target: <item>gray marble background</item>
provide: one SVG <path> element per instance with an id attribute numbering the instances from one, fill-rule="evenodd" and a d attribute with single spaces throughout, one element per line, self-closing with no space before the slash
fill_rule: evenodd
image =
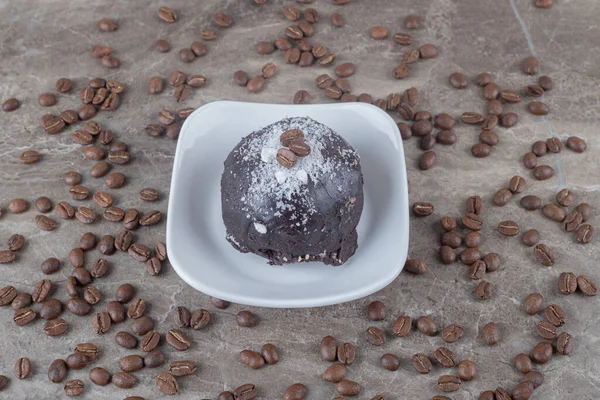
<path id="1" fill-rule="evenodd" d="M 188 331 L 195 344 L 184 355 L 162 345 L 170 360 L 193 358 L 200 364 L 196 375 L 180 379 L 180 399 L 215 398 L 219 392 L 250 381 L 257 385 L 260 399 L 281 399 L 286 387 L 298 381 L 309 386 L 309 399 L 335 398 L 335 388 L 319 377 L 328 364 L 320 360 L 317 344 L 325 334 L 356 343 L 361 353 L 347 377 L 362 384 L 361 400 L 384 392 L 396 399 L 427 399 L 438 393 L 434 383 L 446 370 L 436 367 L 429 376 L 417 375 L 408 359 L 416 352 L 432 353 L 443 341 L 414 333 L 404 340 L 389 336 L 387 344 L 379 349 L 365 341 L 366 305 L 375 298 L 386 302 L 390 313 L 386 321 L 375 324 L 389 330 L 400 311 L 416 317 L 428 313 L 441 327 L 456 322 L 465 328 L 464 338 L 450 346 L 460 359 L 471 359 L 477 363 L 479 377 L 449 396 L 454 399 L 475 399 L 482 390 L 513 386 L 521 379 L 511 362 L 516 353 L 527 352 L 536 344 L 535 325 L 542 317 L 525 315 L 521 310 L 522 298 L 536 290 L 568 312 L 567 330 L 577 341 L 573 356 L 554 356 L 551 362 L 539 367 L 547 380 L 535 393 L 535 398 L 566 399 L 593 399 L 600 395 L 600 321 L 596 298 L 559 295 L 555 282 L 561 271 L 583 272 L 599 282 L 597 239 L 584 247 L 538 212 L 526 212 L 518 206 L 518 196 L 504 208 L 493 207 L 490 197 L 516 173 L 527 178 L 527 190 L 550 202 L 559 188 L 567 187 L 595 208 L 600 198 L 600 173 L 597 168 L 600 77 L 599 69 L 600 3 L 593 0 L 556 0 L 553 10 L 537 10 L 530 0 L 355 0 L 346 7 L 333 6 L 330 1 L 316 0 L 314 5 L 322 15 L 314 37 L 338 55 L 337 62 L 355 61 L 358 71 L 349 79 L 356 94 L 367 92 L 379 97 L 414 86 L 420 90 L 420 109 L 459 115 L 465 111 L 485 111 L 479 88 L 473 86 L 458 92 L 447 84 L 447 75 L 456 70 L 472 76 L 489 70 L 500 87 L 517 89 L 534 80 L 520 72 L 520 60 L 534 53 L 540 60 L 541 72 L 552 77 L 556 88 L 545 97 L 551 111 L 546 119 L 527 114 L 525 102 L 507 107 L 520 114 L 519 125 L 509 130 L 498 128 L 501 141 L 488 159 L 474 159 L 468 151 L 479 135 L 477 128 L 458 125 L 458 143 L 450 147 L 437 146 L 437 167 L 423 173 L 415 167 L 420 153 L 416 140 L 405 142 L 408 172 L 412 185 L 411 201 L 433 201 L 436 211 L 432 217 L 411 220 L 410 257 L 426 259 L 430 271 L 421 277 L 402 274 L 393 284 L 367 298 L 331 307 L 297 310 L 252 309 L 261 319 L 256 329 L 239 328 L 234 314 L 245 307 L 236 304 L 224 311 L 213 308 L 206 297 L 187 286 L 167 264 L 161 277 L 148 276 L 144 267 L 122 253 L 110 257 L 111 274 L 95 283 L 106 297 L 94 310 L 102 310 L 122 282 L 132 282 L 140 295 L 151 303 L 149 315 L 157 321 L 157 329 L 164 333 L 173 326 L 166 316 L 175 306 L 204 307 L 212 311 L 215 320 L 205 331 Z M 281 15 L 282 5 L 296 2 L 277 0 L 258 7 L 249 0 L 163 1 L 116 1 L 0 0 L 0 98 L 17 97 L 24 103 L 16 113 L 0 113 L 0 208 L 16 196 L 31 200 L 43 194 L 56 201 L 70 200 L 61 175 L 70 169 L 84 173 L 84 184 L 94 192 L 103 189 L 103 183 L 86 174 L 92 163 L 84 159 L 80 146 L 71 142 L 70 131 L 47 137 L 36 124 L 44 112 L 78 107 L 78 91 L 93 77 L 115 78 L 129 85 L 118 112 L 101 112 L 96 119 L 130 145 L 134 161 L 123 169 L 130 180 L 125 188 L 111 191 L 118 207 L 166 210 L 175 143 L 166 138 L 146 138 L 141 132 L 162 107 L 177 109 L 169 88 L 160 96 L 147 95 L 146 80 L 155 75 L 167 77 L 174 69 L 204 74 L 210 83 L 183 104 L 195 107 L 219 99 L 289 103 L 297 89 L 308 89 L 313 103 L 330 102 L 314 84 L 315 76 L 332 70 L 316 66 L 304 69 L 284 64 L 281 54 L 257 56 L 254 44 L 280 36 L 288 23 Z M 44 336 L 42 319 L 20 329 L 12 323 L 12 311 L 7 306 L 0 311 L 0 373 L 12 378 L 1 399 L 46 399 L 64 396 L 62 385 L 49 383 L 45 371 L 54 358 L 67 358 L 76 342 L 90 341 L 99 344 L 103 355 L 93 364 L 117 373 L 117 359 L 131 352 L 112 344 L 115 333 L 129 328 L 130 321 L 113 327 L 103 338 L 91 332 L 91 316 L 80 318 L 64 312 L 71 329 L 67 335 L 55 338 Z M 53 276 L 56 298 L 67 301 L 64 283 L 70 272 L 67 256 L 84 232 L 116 235 L 122 226 L 102 221 L 90 226 L 60 219 L 60 228 L 50 233 L 38 231 L 33 222 L 35 211 L 19 215 L 5 213 L 0 219 L 0 243 L 19 231 L 28 243 L 14 264 L 0 266 L 0 285 L 14 284 L 19 291 L 30 291 L 43 276 L 38 265 L 48 256 L 63 260 L 62 270 Z M 485 302 L 474 301 L 473 286 L 461 264 L 445 266 L 437 261 L 439 218 L 444 215 L 461 216 L 466 195 L 481 194 L 485 204 L 484 250 L 501 253 L 504 267 L 486 278 L 495 284 L 494 299 Z M 368 36 L 370 27 L 384 24 L 392 33 L 402 31 L 402 20 L 410 12 L 423 16 L 423 29 L 412 32 L 415 45 L 434 42 L 439 48 L 438 58 L 418 63 L 410 78 L 399 82 L 390 77 L 404 50 L 390 39 L 376 42 Z M 537 182 L 519 161 L 532 142 L 554 135 L 564 139 L 573 133 L 587 139 L 588 151 L 580 155 L 569 151 L 542 159 L 560 171 L 553 179 Z M 522 229 L 537 228 L 546 242 L 556 250 L 558 261 L 552 268 L 541 267 L 517 238 L 501 237 L 493 227 L 505 218 L 517 221 Z M 164 398 L 152 385 L 157 370 L 144 369 L 136 374 L 140 384 L 131 390 L 95 386 L 87 379 L 88 369 L 69 372 L 69 379 L 79 378 L 85 381 L 84 399 L 117 399 L 136 394 L 149 399 Z M 219 40 L 208 44 L 209 54 L 189 65 L 178 61 L 177 50 L 199 39 L 199 30 L 211 26 L 211 15 L 226 10 L 236 21 L 232 29 L 218 29 Z M 230 82 L 232 73 L 239 68 L 255 74 L 270 60 L 280 69 L 261 94 L 254 95 Z M 278 345 L 281 363 L 254 372 L 237 362 L 240 349 L 251 348 L 257 350 L 267 341 Z M 74 91 L 59 96 L 58 104 L 47 111 L 37 104 L 37 95 L 54 89 L 55 80 L 64 76 L 74 79 Z M 118 70 L 107 70 L 87 54 L 93 42 L 111 45 L 122 63 Z M 482 344 L 479 330 L 489 321 L 497 322 L 502 332 L 501 344 L 491 349 Z M 135 240 L 150 245 L 165 238 L 165 222 L 157 227 L 136 230 Z M 18 357 L 28 356 L 34 364 L 33 376 L 22 382 L 13 377 L 13 365 Z M 395 373 L 379 368 L 378 357 L 389 351 L 399 355 L 403 366 Z M 161 4 L 177 9 L 180 20 L 171 26 L 159 21 L 155 12 Z M 153 206 L 141 202 L 136 194 L 145 186 L 160 189 L 161 200 Z M 114 33 L 100 33 L 95 25 L 101 17 L 116 17 L 121 27 Z M 33 166 L 19 164 L 18 156 L 26 149 L 37 149 L 43 157 Z M 168 38 L 174 50 L 164 55 L 154 51 L 153 44 L 158 38 Z M 347 26 L 333 29 L 327 20 L 334 10 L 344 15 Z M 96 249 L 87 255 L 88 267 L 100 255 Z"/>

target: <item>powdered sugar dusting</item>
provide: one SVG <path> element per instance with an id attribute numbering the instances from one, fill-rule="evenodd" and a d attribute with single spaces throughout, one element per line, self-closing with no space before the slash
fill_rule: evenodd
<path id="1" fill-rule="evenodd" d="M 340 147 L 334 132 L 326 126 L 307 117 L 295 117 L 285 119 L 264 128 L 260 133 L 249 135 L 238 149 L 244 163 L 256 166 L 250 170 L 250 184 L 247 193 L 240 192 L 240 196 L 244 196 L 242 202 L 257 211 L 278 215 L 285 211 L 294 211 L 294 205 L 290 204 L 292 199 L 296 199 L 310 215 L 316 211 L 314 200 L 309 194 L 307 185 L 311 182 L 315 185 L 324 184 L 330 181 L 334 181 L 336 177 L 335 171 L 355 167 L 359 162 L 359 157 L 353 149 L 346 147 Z M 305 142 L 311 147 L 311 153 L 306 157 L 299 157 L 294 167 L 288 169 L 280 165 L 276 160 L 276 150 L 282 147 L 280 143 L 280 135 L 285 131 L 291 129 L 299 129 L 304 132 Z M 307 222 L 307 215 L 293 215 L 294 224 Z M 275 209 L 261 209 L 266 203 L 265 198 L 271 199 L 275 205 Z M 340 157 L 323 157 L 324 149 L 330 154 L 337 152 Z"/>

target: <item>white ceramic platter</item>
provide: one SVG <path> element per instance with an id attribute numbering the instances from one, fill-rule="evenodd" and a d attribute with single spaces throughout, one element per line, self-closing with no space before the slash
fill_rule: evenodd
<path id="1" fill-rule="evenodd" d="M 407 256 L 409 236 L 408 195 L 404 153 L 401 139 L 396 124 L 385 112 L 376 107 L 361 103 L 343 103 L 323 105 L 281 105 L 220 101 L 207 104 L 193 112 L 186 120 L 181 130 L 174 163 L 167 222 L 167 246 L 170 262 L 181 278 L 196 289 L 208 295 L 240 304 L 281 308 L 291 308 L 321 306 L 345 302 L 366 296 L 384 287 L 394 280 L 401 271 Z M 226 240 L 221 214 L 220 182 L 224 159 L 243 137 L 285 117 L 308 116 L 328 126 L 346 139 L 359 152 L 364 178 L 364 209 L 358 228 L 359 246 L 354 256 L 341 267 L 326 266 L 320 263 L 304 263 L 270 267 L 265 259 L 256 255 L 239 253 Z"/>

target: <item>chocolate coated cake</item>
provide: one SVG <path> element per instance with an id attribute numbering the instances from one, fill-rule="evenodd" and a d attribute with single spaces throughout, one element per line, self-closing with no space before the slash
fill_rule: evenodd
<path id="1" fill-rule="evenodd" d="M 341 265 L 353 255 L 357 247 L 357 227 L 363 208 L 363 178 L 358 154 L 343 138 L 326 126 L 307 117 L 295 117 L 281 120 L 243 138 L 226 158 L 221 183 L 222 215 L 227 232 L 227 240 L 242 253 L 251 252 L 267 258 L 270 264 L 278 265 L 294 262 L 321 261 L 330 265 Z"/>

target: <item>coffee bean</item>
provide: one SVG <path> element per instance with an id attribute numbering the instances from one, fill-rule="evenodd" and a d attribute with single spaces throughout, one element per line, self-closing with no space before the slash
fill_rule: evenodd
<path id="1" fill-rule="evenodd" d="M 556 327 L 549 322 L 547 321 L 543 321 L 536 325 L 536 331 L 540 337 L 547 340 L 551 340 L 555 338 L 556 336 Z"/>
<path id="2" fill-rule="evenodd" d="M 542 244 L 537 244 L 534 248 L 533 252 L 535 257 L 542 265 L 547 266 L 552 266 L 555 261 L 555 256 L 553 251 L 550 247 L 545 244 L 541 243 Z"/>
<path id="3" fill-rule="evenodd" d="M 84 390 L 84 383 L 82 380 L 78 379 L 74 379 L 72 380 L 66 381 L 63 387 L 65 395 L 69 397 L 74 397 L 78 396 L 82 394 Z"/>
<path id="4" fill-rule="evenodd" d="M 146 269 L 149 274 L 153 276 L 159 275 L 162 269 L 162 265 L 160 260 L 158 258 L 154 257 L 149 259 L 146 263 Z"/>
<path id="5" fill-rule="evenodd" d="M 63 381 L 66 377 L 68 372 L 68 367 L 66 363 L 63 359 L 57 359 L 53 361 L 48 369 L 48 378 L 51 382 L 55 383 L 59 383 Z"/>
<path id="6" fill-rule="evenodd" d="M 98 23 L 98 27 L 100 31 L 106 32 L 110 32 L 114 31 L 118 29 L 118 24 L 115 20 L 107 18 L 102 18 Z"/>
<path id="7" fill-rule="evenodd" d="M 20 106 L 20 101 L 15 98 L 8 98 L 2 105 L 2 110 L 6 112 L 11 112 L 19 108 Z"/>
<path id="8" fill-rule="evenodd" d="M 127 389 L 131 388 L 137 384 L 137 378 L 133 374 L 125 372 L 121 372 L 114 373 L 111 379 L 114 385 L 119 388 Z"/>
<path id="9" fill-rule="evenodd" d="M 564 230 L 568 232 L 572 232 L 576 230 L 578 226 L 582 223 L 583 218 L 581 214 L 576 210 L 573 210 L 567 215 L 563 221 L 563 226 Z"/>
<path id="10" fill-rule="evenodd" d="M 492 284 L 484 280 L 481 280 L 476 287 L 475 292 L 475 296 L 480 300 L 488 300 L 491 298 L 492 294 Z"/>
<path id="11" fill-rule="evenodd" d="M 345 365 L 351 365 L 355 360 L 357 356 L 358 351 L 352 343 L 340 343 L 337 348 L 337 360 L 341 363 Z"/>
<path id="12" fill-rule="evenodd" d="M 135 298 L 131 303 L 128 309 L 127 315 L 131 318 L 133 319 L 137 319 L 143 316 L 146 310 L 147 304 L 145 300 L 139 298 Z M 127 293 L 127 298 L 129 294 L 130 293 Z M 120 300 L 119 299 L 116 295 L 118 301 Z"/>
<path id="13" fill-rule="evenodd" d="M 568 189 L 567 190 L 566 188 L 561 190 L 557 193 L 555 198 L 557 203 L 561 206 L 566 207 L 570 206 L 574 202 L 575 198 L 574 194 Z"/>
<path id="14" fill-rule="evenodd" d="M 532 293 L 527 296 L 524 301 L 524 310 L 527 314 L 532 315 L 537 314 L 540 310 L 542 306 L 543 302 L 543 298 L 541 294 L 537 293 Z"/>
<path id="15" fill-rule="evenodd" d="M 425 136 L 431 134 L 433 127 L 430 121 L 428 120 L 420 120 L 415 122 L 412 126 L 412 131 L 415 135 L 420 136 Z M 435 142 L 435 136 L 432 141 Z M 401 106 L 405 108 L 405 104 Z"/>
<path id="16" fill-rule="evenodd" d="M 116 343 L 123 347 L 127 349 L 133 349 L 137 347 L 138 343 L 138 341 L 136 337 L 127 332 L 121 331 L 116 334 L 115 339 Z"/>
<path id="17" fill-rule="evenodd" d="M 579 203 L 581 204 L 577 205 L 576 210 L 577 211 L 582 215 L 583 221 L 584 222 L 588 220 L 591 216 L 591 207 L 586 203 Z"/>
<path id="18" fill-rule="evenodd" d="M 513 400 L 526 400 L 530 398 L 533 392 L 534 388 L 534 384 L 527 380 L 525 380 L 516 385 L 513 389 L 511 393 Z"/>
<path id="19" fill-rule="evenodd" d="M 441 375 L 438 379 L 437 386 L 441 391 L 446 392 L 454 392 L 459 390 L 461 386 L 461 380 L 459 377 L 451 375 Z"/>
<path id="20" fill-rule="evenodd" d="M 300 90 L 295 93 L 293 100 L 293 104 L 307 104 L 309 99 L 309 95 L 307 91 L 304 90 Z"/>
<path id="21" fill-rule="evenodd" d="M 188 349 L 191 345 L 191 340 L 180 330 L 176 329 L 172 329 L 167 332 L 166 336 L 166 340 L 169 345 L 175 349 L 179 351 L 183 351 Z"/>
<path id="22" fill-rule="evenodd" d="M 439 364 L 446 368 L 453 368 L 456 364 L 456 357 L 454 353 L 450 350 L 444 347 L 437 347 L 434 352 L 434 357 Z"/>
<path id="23" fill-rule="evenodd" d="M 45 320 L 52 320 L 57 318 L 62 312 L 62 304 L 59 300 L 55 299 L 49 299 L 45 301 L 39 312 L 40 317 Z M 28 303 L 23 306 L 25 307 L 30 304 Z M 22 308 L 24 307 L 19 307 Z"/>
<path id="24" fill-rule="evenodd" d="M 479 124 L 483 122 L 484 118 L 481 114 L 473 112 L 466 112 L 462 114 L 461 119 L 464 123 L 469 124 Z"/>
<path id="25" fill-rule="evenodd" d="M 76 298 L 79 296 L 78 289 L 78 283 L 74 276 L 69 276 L 66 280 L 65 284 L 65 288 L 70 298 Z M 67 302 L 67 308 L 69 308 L 69 304 Z"/>
<path id="26" fill-rule="evenodd" d="M 100 105 L 105 101 L 109 94 L 108 90 L 105 88 L 98 88 L 93 98 L 91 103 L 95 105 Z"/>
<path id="27" fill-rule="evenodd" d="M 586 225 L 582 225 L 577 229 L 576 234 L 576 240 L 582 244 L 586 244 L 590 242 L 593 238 L 595 230 L 595 228 L 588 224 L 584 224 Z"/>
<path id="28" fill-rule="evenodd" d="M 476 231 L 472 231 L 474 232 L 469 232 L 465 237 L 464 242 L 466 247 L 471 248 L 478 248 L 482 241 L 482 237 L 480 233 Z"/>
<path id="29" fill-rule="evenodd" d="M 493 272 L 499 269 L 501 265 L 501 259 L 499 254 L 495 253 L 487 253 L 483 258 L 484 263 L 485 261 L 486 267 L 486 272 Z"/>
<path id="30" fill-rule="evenodd" d="M 576 280 L 579 291 L 583 293 L 586 296 L 596 296 L 597 292 L 597 287 L 596 285 L 588 276 L 584 275 L 579 275 Z"/>
<path id="31" fill-rule="evenodd" d="M 127 283 L 120 285 L 117 289 L 115 295 L 115 300 L 121 303 L 126 303 L 130 302 L 133 298 L 135 294 L 135 290 L 133 286 L 128 283 Z"/>
<path id="32" fill-rule="evenodd" d="M 481 252 L 478 249 L 474 248 L 468 248 L 466 249 L 460 253 L 460 259 L 463 264 L 467 265 L 471 265 L 482 258 L 483 256 Z"/>
<path id="33" fill-rule="evenodd" d="M 523 208 L 530 211 L 536 210 L 540 208 L 541 206 L 541 200 L 539 197 L 531 195 L 527 195 L 522 198 L 521 197 L 520 203 Z"/>
<path id="34" fill-rule="evenodd" d="M 20 162 L 24 164 L 33 164 L 39 161 L 40 156 L 38 152 L 34 150 L 29 150 L 22 152 L 19 158 Z"/>
<path id="35" fill-rule="evenodd" d="M 548 321 L 554 325 L 554 326 L 559 327 L 565 324 L 566 315 L 563 309 L 559 306 L 555 304 L 551 304 L 545 308 L 544 313 Z"/>
<path id="36" fill-rule="evenodd" d="M 482 279 L 486 272 L 487 267 L 485 261 L 481 260 L 477 260 L 470 265 L 469 273 L 469 277 L 474 280 Z"/>
<path id="37" fill-rule="evenodd" d="M 113 236 L 109 235 L 105 235 L 99 240 L 99 244 L 98 246 L 100 253 L 104 254 L 105 255 L 111 255 L 115 253 L 114 238 Z"/>
<path id="38" fill-rule="evenodd" d="M 549 151 L 556 154 L 556 153 L 560 153 L 564 148 L 563 144 L 562 143 L 559 139 L 555 138 L 551 138 L 546 141 L 546 144 Z"/>
<path id="39" fill-rule="evenodd" d="M 531 113 L 535 115 L 546 115 L 549 113 L 549 109 L 548 105 L 542 102 L 537 101 L 533 101 L 529 103 L 528 108 Z"/>
<path id="40" fill-rule="evenodd" d="M 427 374 L 431 371 L 433 367 L 431 361 L 426 355 L 421 353 L 417 353 L 411 357 L 411 363 L 413 367 L 418 373 L 423 374 Z"/>
<path id="41" fill-rule="evenodd" d="M 439 253 L 442 263 L 446 264 L 446 265 L 454 263 L 456 259 L 456 256 L 454 251 L 452 247 L 448 246 L 441 246 L 439 250 Z"/>
<path id="42" fill-rule="evenodd" d="M 27 293 L 20 293 L 15 296 L 15 297 L 10 304 L 11 304 L 11 308 L 15 311 L 29 306 L 32 302 L 31 294 Z"/>
<path id="43" fill-rule="evenodd" d="M 201 330 L 209 324 L 211 319 L 211 315 L 209 311 L 202 309 L 198 309 L 192 314 L 190 322 L 190 326 L 195 330 Z"/>
<path id="44" fill-rule="evenodd" d="M 537 157 L 534 153 L 531 152 L 527 153 L 523 156 L 523 163 L 527 169 L 534 169 L 537 165 Z"/>
<path id="45" fill-rule="evenodd" d="M 558 352 L 562 355 L 568 355 L 572 352 L 573 348 L 573 341 L 571 335 L 566 332 L 562 332 L 558 337 L 556 343 L 556 347 Z"/>
<path id="46" fill-rule="evenodd" d="M 478 86 L 483 87 L 492 82 L 492 78 L 490 74 L 486 72 L 485 72 L 478 74 L 476 78 L 475 77 L 475 82 Z"/>
<path id="47" fill-rule="evenodd" d="M 543 376 L 540 372 L 536 371 L 532 371 L 528 373 L 524 376 L 524 380 L 532 382 L 534 389 L 538 387 L 542 384 L 544 380 Z"/>
<path id="48" fill-rule="evenodd" d="M 142 357 L 138 355 L 129 355 L 120 359 L 118 363 L 119 367 L 122 371 L 129 372 L 134 372 L 138 371 L 144 367 L 144 362 Z"/>
<path id="49" fill-rule="evenodd" d="M 112 301 L 107 304 L 107 311 L 109 315 L 112 322 L 117 323 L 125 321 L 126 317 L 126 311 L 122 304 L 116 301 Z"/>
<path id="50" fill-rule="evenodd" d="M 75 352 L 67 357 L 66 359 L 66 363 L 70 369 L 78 370 L 86 367 L 88 363 L 88 361 L 85 355 L 81 353 Z"/>
<path id="51" fill-rule="evenodd" d="M 437 157 L 435 152 L 433 151 L 425 151 L 421 156 L 419 160 L 419 168 L 422 170 L 428 170 L 432 168 L 435 164 Z"/>
<path id="52" fill-rule="evenodd" d="M 517 114 L 513 112 L 508 112 L 510 113 L 503 114 L 500 118 L 500 122 L 502 126 L 506 128 L 510 128 L 514 126 L 518 123 L 518 116 Z"/>
<path id="53" fill-rule="evenodd" d="M 474 157 L 479 158 L 483 158 L 488 157 L 491 151 L 491 147 L 488 145 L 484 143 L 478 143 L 474 145 L 473 145 L 471 149 L 471 152 Z"/>
<path id="54" fill-rule="evenodd" d="M 9 286 L 2 287 L 0 290 L 0 306 L 5 306 L 9 304 L 14 300 L 17 295 L 17 291 L 14 286 L 9 285 Z"/>
<path id="55" fill-rule="evenodd" d="M 449 216 L 445 216 L 440 219 L 440 224 L 443 229 L 448 232 L 453 230 L 457 228 L 457 223 L 455 219 Z"/>
<path id="56" fill-rule="evenodd" d="M 58 117 L 50 117 L 44 121 L 44 126 L 43 126 L 45 133 L 49 135 L 53 135 L 59 133 L 65 126 L 65 122 L 62 118 Z M 80 116 L 81 118 L 81 114 L 77 114 Z"/>
<path id="57" fill-rule="evenodd" d="M 14 369 L 14 375 L 19 379 L 25 379 L 29 377 L 32 369 L 30 360 L 29 359 L 25 357 L 20 357 L 15 364 Z"/>
<path id="58" fill-rule="evenodd" d="M 498 225 L 497 230 L 498 228 L 498 232 L 505 236 L 516 236 L 519 232 L 519 227 L 517 223 L 513 221 L 501 221 Z"/>
<path id="59" fill-rule="evenodd" d="M 149 226 L 154 225 L 158 223 L 162 220 L 162 213 L 157 210 L 153 210 L 148 212 L 141 216 L 139 220 L 139 224 L 142 226 Z"/>
<path id="60" fill-rule="evenodd" d="M 16 253 L 12 251 L 8 250 L 0 250 L 0 264 L 7 264 L 11 263 L 15 260 L 16 256 Z"/>
<path id="61" fill-rule="evenodd" d="M 524 374 L 526 374 L 532 371 L 533 367 L 532 362 L 528 355 L 523 353 L 521 353 L 516 356 L 514 360 L 515 368 L 520 372 Z"/>
<path id="62" fill-rule="evenodd" d="M 462 239 L 460 235 L 459 236 L 456 232 L 450 231 L 452 232 L 446 232 L 441 235 L 440 239 L 440 243 L 444 246 L 448 246 L 452 248 L 452 249 L 456 249 L 462 245 Z"/>
<path id="63" fill-rule="evenodd" d="M 86 360 L 91 361 L 95 360 L 98 356 L 100 352 L 96 344 L 90 343 L 80 343 L 75 346 L 74 351 L 85 356 Z"/>
<path id="64" fill-rule="evenodd" d="M 24 326 L 32 322 L 36 317 L 36 312 L 30 308 L 25 307 L 20 309 L 16 310 L 13 316 L 13 322 L 18 326 Z"/>
<path id="65" fill-rule="evenodd" d="M 55 318 L 57 319 L 52 319 L 47 321 L 44 325 L 44 330 L 45 334 L 52 337 L 61 335 L 65 333 L 68 329 L 68 324 L 64 319 L 60 318 Z"/>
<path id="66" fill-rule="evenodd" d="M 512 192 L 508 189 L 504 188 L 502 189 L 501 189 L 497 192 L 496 193 L 493 198 L 493 203 L 498 206 L 504 206 L 509 203 L 511 198 L 512 198 Z"/>
<path id="67" fill-rule="evenodd" d="M 71 274 L 75 279 L 79 285 L 83 286 L 87 285 L 92 282 L 91 281 L 91 275 L 86 269 L 82 267 L 77 267 L 79 268 L 74 268 L 72 274 Z"/>
<path id="68" fill-rule="evenodd" d="M 130 231 L 126 230 L 122 230 L 115 238 L 115 246 L 119 251 L 126 252 L 131 246 L 133 242 L 133 236 Z"/>
<path id="69" fill-rule="evenodd" d="M 101 62 L 103 66 L 110 69 L 114 69 L 119 67 L 120 63 L 120 59 L 114 56 L 110 55 L 106 55 L 101 58 Z"/>
<path id="70" fill-rule="evenodd" d="M 535 75 L 537 74 L 539 70 L 539 66 L 537 58 L 531 56 L 526 58 L 525 58 L 522 63 L 522 69 L 525 74 L 530 75 Z"/>
<path id="71" fill-rule="evenodd" d="M 184 108 L 177 111 L 177 114 L 180 119 L 183 120 L 187 119 L 195 110 L 194 108 L 188 107 L 189 108 Z M 195 87 L 189 83 L 191 82 L 188 82 L 189 85 L 193 87 Z M 192 78 L 192 77 L 190 78 L 195 79 L 197 78 Z"/>
<path id="72" fill-rule="evenodd" d="M 541 141 L 537 141 L 532 144 L 531 150 L 536 156 L 540 157 L 546 154 L 548 150 L 547 143 L 548 142 Z"/>
<path id="73" fill-rule="evenodd" d="M 110 381 L 111 376 L 110 374 L 106 369 L 98 367 L 97 367 L 90 369 L 89 376 L 90 380 L 95 384 L 99 386 L 107 386 Z"/>
<path id="74" fill-rule="evenodd" d="M 418 259 L 410 259 L 405 262 L 404 268 L 406 271 L 416 275 L 421 275 L 427 272 L 427 267 L 424 260 Z"/>
<path id="75" fill-rule="evenodd" d="M 581 153 L 585 151 L 587 148 L 587 146 L 584 140 L 576 136 L 571 136 L 567 139 L 566 144 L 566 146 L 573 151 L 577 153 Z"/>
<path id="76" fill-rule="evenodd" d="M 136 229 L 139 225 L 140 214 L 139 214 L 138 210 L 134 209 L 128 209 L 125 213 L 123 217 L 123 226 L 128 230 L 132 230 Z"/>
<path id="77" fill-rule="evenodd" d="M 240 354 L 240 362 L 245 365 L 253 369 L 259 369 L 264 366 L 265 362 L 261 354 L 254 351 L 248 350 L 243 350 Z"/>
<path id="78" fill-rule="evenodd" d="M 442 329 L 441 334 L 442 339 L 447 343 L 453 343 L 455 342 L 462 337 L 463 333 L 463 328 L 456 324 L 452 324 Z"/>
<path id="79" fill-rule="evenodd" d="M 544 93 L 544 89 L 539 85 L 529 85 L 525 87 L 523 91 L 526 96 L 537 97 L 541 97 Z"/>
<path id="80" fill-rule="evenodd" d="M 110 315 L 106 312 L 100 312 L 95 315 L 92 320 L 92 329 L 95 333 L 100 334 L 105 334 L 110 329 L 111 323 Z"/>
<path id="81" fill-rule="evenodd" d="M 413 211 L 416 216 L 421 216 L 419 217 L 427 216 L 431 215 L 434 211 L 434 207 L 431 203 L 421 202 L 415 202 L 413 205 Z"/>
<path id="82" fill-rule="evenodd" d="M 335 338 L 331 336 L 327 336 L 322 339 L 320 346 L 320 352 L 323 360 L 332 362 L 337 359 L 337 346 Z"/>
<path id="83" fill-rule="evenodd" d="M 87 286 L 84 290 L 84 298 L 89 304 L 94 305 L 100 302 L 102 297 L 100 292 L 99 289 L 94 286 L 89 285 L 91 286 Z"/>
<path id="84" fill-rule="evenodd" d="M 385 344 L 386 340 L 385 334 L 381 329 L 372 326 L 372 327 L 367 328 L 366 333 L 366 335 L 367 341 L 376 346 L 380 346 L 384 344 Z"/>
<path id="85" fill-rule="evenodd" d="M 492 322 L 485 324 L 482 330 L 482 338 L 485 344 L 489 346 L 493 346 L 498 344 L 500 337 L 500 333 L 498 328 L 496 324 Z"/>
<path id="86" fill-rule="evenodd" d="M 55 105 L 57 101 L 55 95 L 51 93 L 41 93 L 43 94 L 39 95 L 38 100 L 39 105 L 44 106 L 42 107 L 47 107 Z"/>
<path id="87" fill-rule="evenodd" d="M 81 206 L 76 209 L 75 213 L 75 217 L 81 222 L 85 224 L 90 224 L 96 221 L 96 215 L 94 211 L 87 207 Z"/>
<path id="88" fill-rule="evenodd" d="M 176 12 L 172 9 L 168 7 L 162 7 L 158 8 L 158 18 L 167 23 L 172 23 L 176 22 L 178 17 Z"/>
<path id="89" fill-rule="evenodd" d="M 561 208 L 553 204 L 547 204 L 542 207 L 542 211 L 543 215 L 552 220 L 558 222 L 562 222 L 565 218 L 565 211 Z"/>
<path id="90" fill-rule="evenodd" d="M 34 302 L 39 303 L 43 302 L 48 296 L 52 289 L 52 281 L 48 279 L 43 279 L 38 281 L 32 291 L 31 295 Z"/>
<path id="91" fill-rule="evenodd" d="M 539 232 L 535 229 L 531 229 L 523 233 L 521 237 L 522 243 L 529 247 L 534 246 L 539 242 L 540 236 Z"/>
<path id="92" fill-rule="evenodd" d="M 148 368 L 155 368 L 165 363 L 166 361 L 166 357 L 164 353 L 159 350 L 151 350 L 145 355 L 143 359 L 144 361 L 144 365 Z M 180 362 L 176 361 L 171 364 L 178 363 L 185 363 L 188 361 L 182 361 Z"/>
<path id="93" fill-rule="evenodd" d="M 435 336 L 437 333 L 437 326 L 433 320 L 430 317 L 426 316 L 422 316 L 417 319 L 416 324 L 417 329 L 422 333 L 428 336 Z"/>
<path id="94" fill-rule="evenodd" d="M 357 382 L 348 380 L 342 380 L 336 384 L 336 389 L 338 393 L 342 396 L 356 396 L 360 393 L 361 387 Z M 290 400 L 293 398 L 284 398 L 284 400 Z M 302 399 L 304 398 L 299 398 Z"/>
<path id="95" fill-rule="evenodd" d="M 346 377 L 347 373 L 347 369 L 344 365 L 340 364 L 335 364 L 326 369 L 322 375 L 323 379 L 329 382 L 336 383 L 342 381 Z M 399 360 L 398 363 L 399 365 Z"/>
<path id="96" fill-rule="evenodd" d="M 547 165 L 540 165 L 542 166 L 538 166 L 533 169 L 533 174 L 536 180 L 545 180 L 551 178 L 554 174 L 554 169 L 551 167 Z"/>
<path id="97" fill-rule="evenodd" d="M 475 230 L 477 231 L 483 228 L 483 220 L 480 216 L 475 213 L 468 212 L 463 216 L 461 221 L 464 227 L 468 229 Z M 474 206 L 473 211 L 478 211 L 477 205 Z M 471 207 L 467 206 L 467 210 Z"/>
<path id="98" fill-rule="evenodd" d="M 533 361 L 539 364 L 543 364 L 547 363 L 550 359 L 552 355 L 553 351 L 552 347 L 549 343 L 543 342 L 539 342 L 533 349 L 531 354 Z"/>
<path id="99" fill-rule="evenodd" d="M 80 200 L 84 200 L 88 198 L 90 194 L 89 189 L 85 187 L 80 185 L 75 185 L 77 186 L 74 186 L 69 189 L 69 193 L 72 199 L 82 201 Z"/>

